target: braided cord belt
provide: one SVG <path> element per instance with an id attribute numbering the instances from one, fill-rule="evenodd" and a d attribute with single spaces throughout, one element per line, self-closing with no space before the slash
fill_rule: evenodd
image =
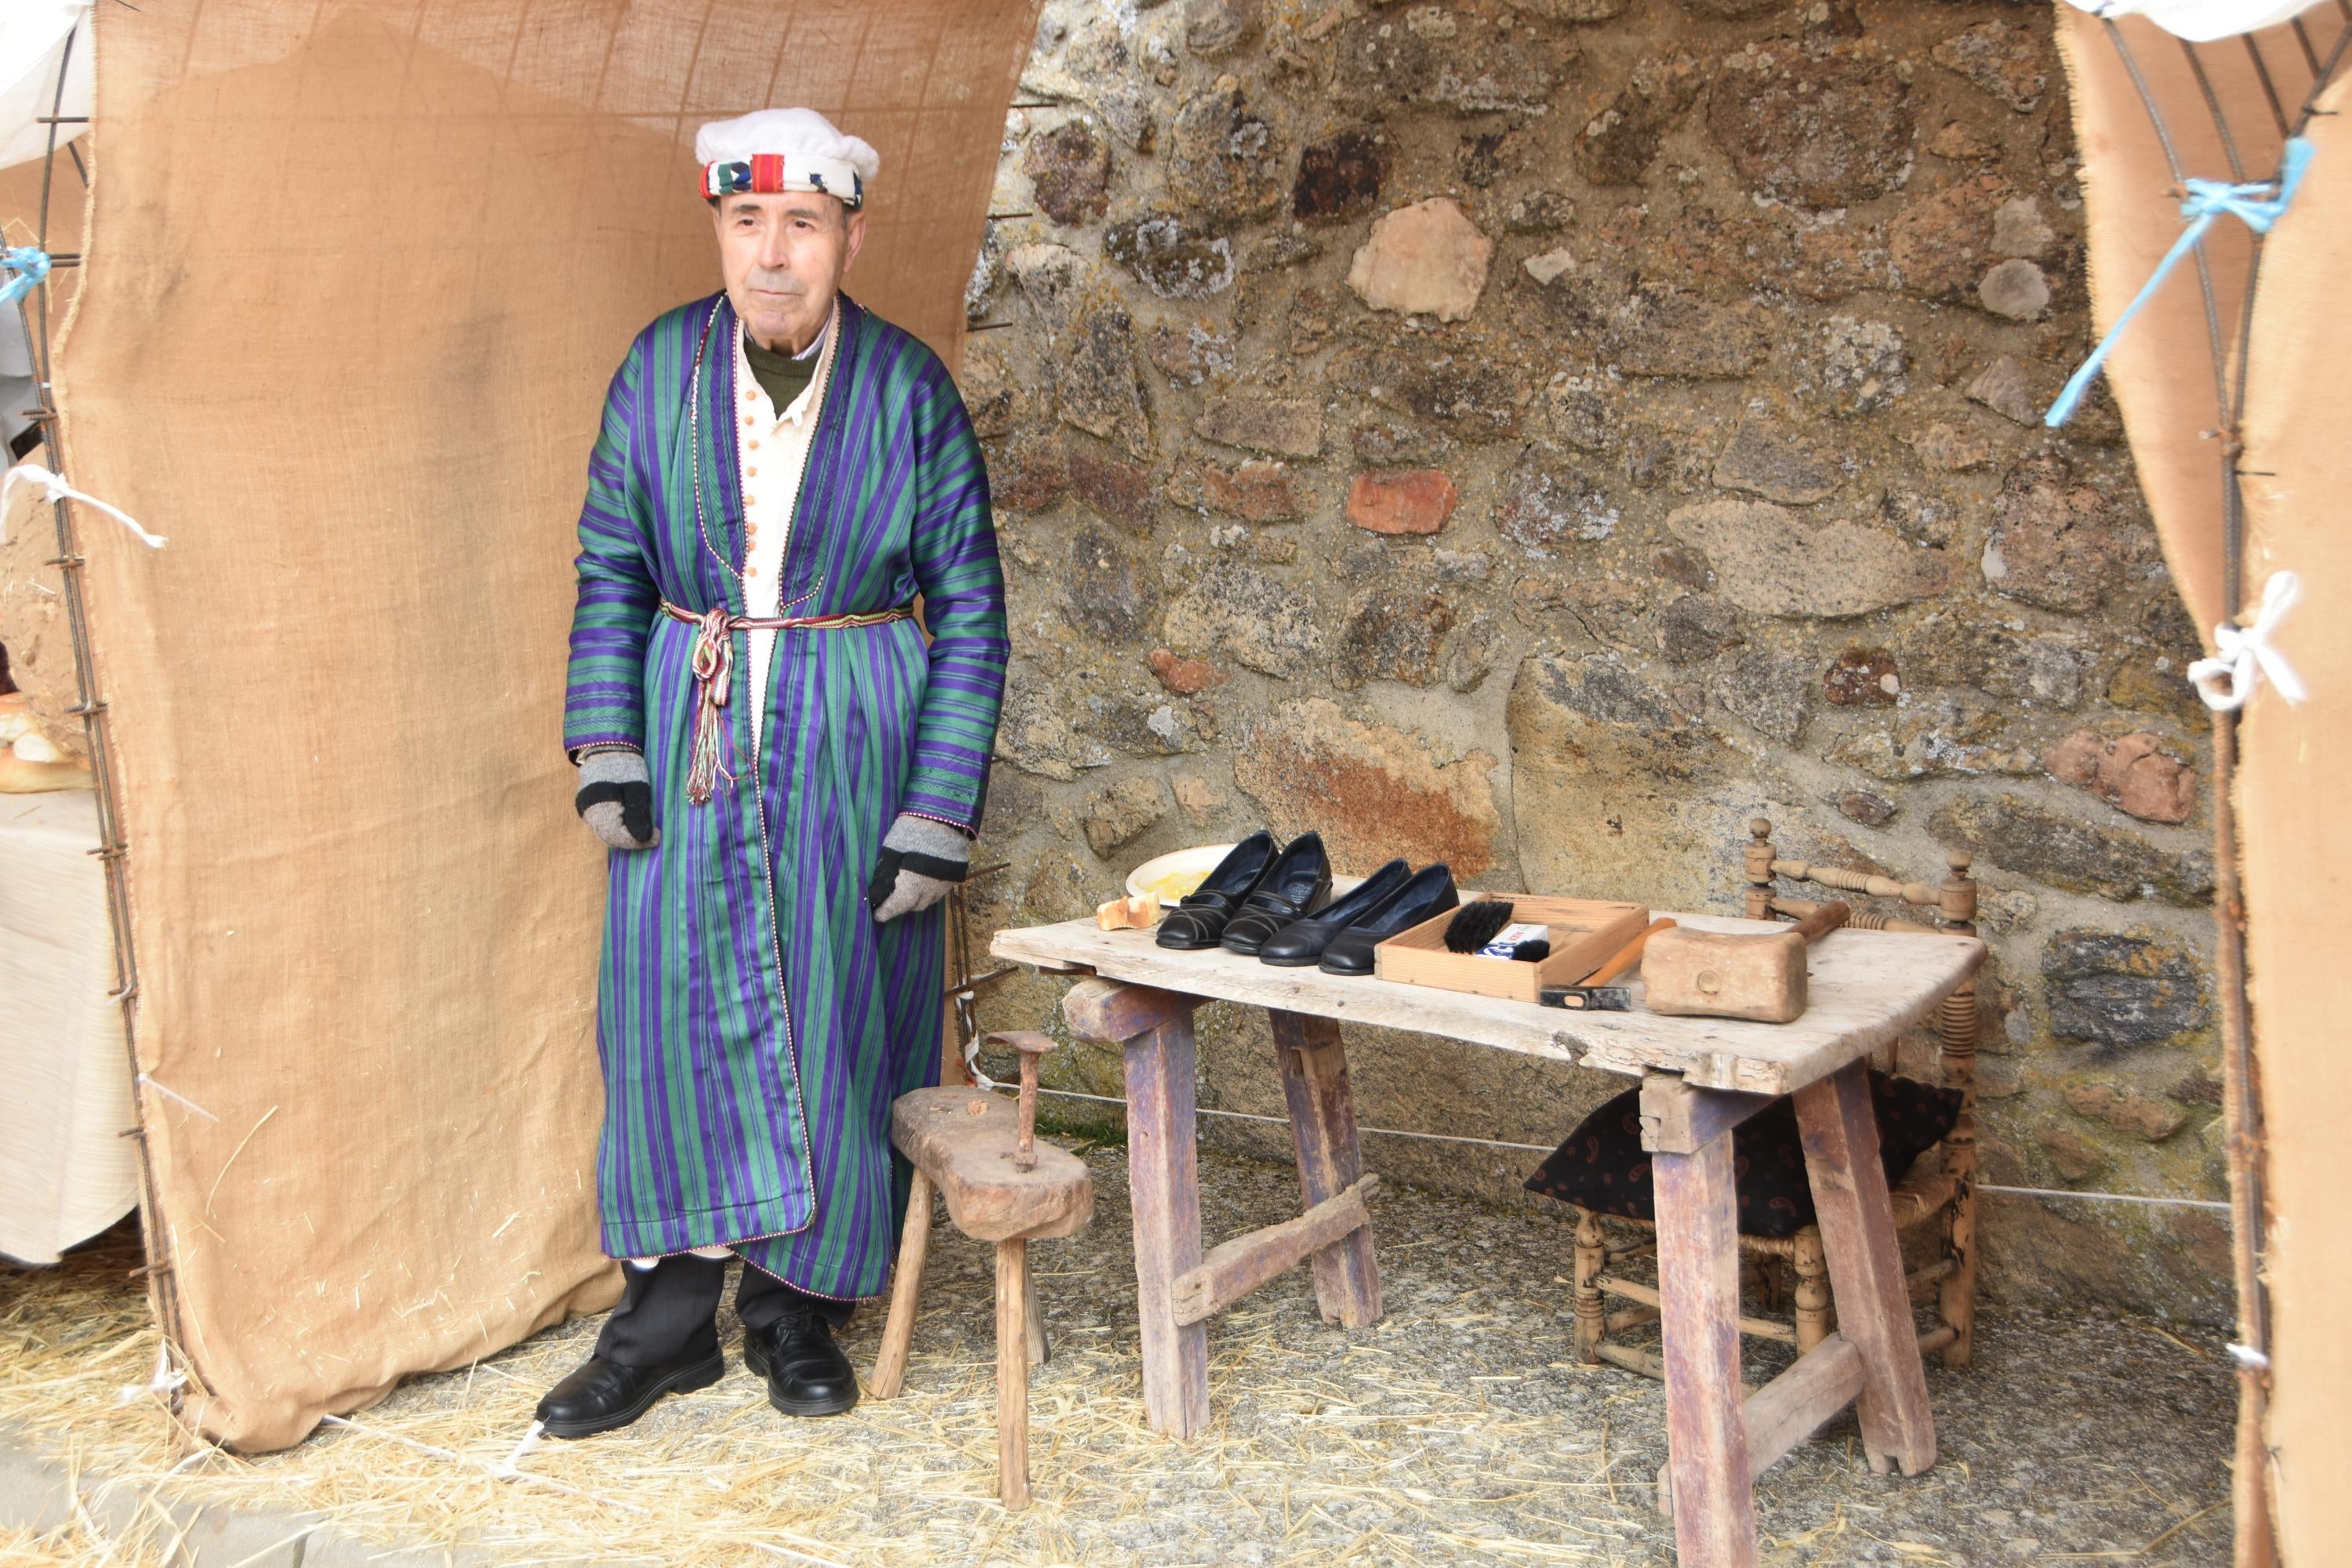
<path id="1" fill-rule="evenodd" d="M 697 686 L 696 710 L 686 786 L 689 804 L 706 805 L 712 796 L 720 770 L 720 753 L 724 738 L 723 712 L 731 690 L 732 635 L 738 631 L 824 630 L 874 626 L 913 617 L 912 605 L 898 605 L 885 610 L 803 616 L 757 617 L 733 615 L 722 605 L 698 615 L 666 600 L 660 605 L 664 615 L 698 628 L 689 663 Z"/>

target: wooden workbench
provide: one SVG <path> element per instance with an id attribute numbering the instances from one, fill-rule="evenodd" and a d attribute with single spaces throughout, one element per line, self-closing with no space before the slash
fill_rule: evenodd
<path id="1" fill-rule="evenodd" d="M 1749 1568 L 1758 1562 L 1752 1479 L 1847 1404 L 1855 1402 L 1865 1452 L 1874 1468 L 1916 1475 L 1935 1461 L 1935 1436 L 1867 1086 L 1864 1058 L 1930 1013 L 1981 963 L 1984 945 L 1971 937 L 1839 931 L 1811 949 L 1809 1010 L 1789 1026 L 1627 1013 L 1577 1013 L 1395 983 L 1275 967 L 1227 952 L 1160 950 L 1150 931 L 1103 931 L 1083 920 L 998 932 L 991 945 L 997 958 L 1086 976 L 1065 998 L 1065 1014 L 1078 1037 L 1120 1044 L 1124 1054 L 1144 1394 L 1150 1424 L 1177 1438 L 1199 1433 L 1210 1420 L 1205 1319 L 1308 1258 L 1324 1318 L 1358 1328 L 1381 1318 L 1381 1289 L 1339 1023 L 1354 1022 L 1546 1057 L 1641 1079 L 1645 1147 L 1652 1150 L 1674 1510 L 1679 1556 L 1687 1568 Z M 1730 1129 L 1782 1094 L 1793 1094 L 1841 1325 L 1837 1332 L 1744 1402 L 1739 1361 L 1738 1247 Z M 1208 999 L 1267 1007 L 1306 1203 L 1301 1217 L 1203 1249 L 1196 1169 L 1193 1009 Z M 1679 914 L 1677 921 L 1699 931 L 1769 931 L 1767 922 Z"/>

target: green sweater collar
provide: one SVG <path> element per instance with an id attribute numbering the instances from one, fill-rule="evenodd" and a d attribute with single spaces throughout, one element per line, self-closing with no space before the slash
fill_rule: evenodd
<path id="1" fill-rule="evenodd" d="M 751 371 L 779 415 L 787 410 L 813 381 L 829 326 L 798 356 L 761 347 L 747 331 L 742 338 L 743 351 Z"/>

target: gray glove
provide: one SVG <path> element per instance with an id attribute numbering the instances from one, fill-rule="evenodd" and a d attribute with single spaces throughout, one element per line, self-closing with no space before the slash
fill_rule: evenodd
<path id="1" fill-rule="evenodd" d="M 885 837 L 883 849 L 866 893 L 877 924 L 926 909 L 946 897 L 952 885 L 965 879 L 971 842 L 960 829 L 929 818 L 901 813 Z"/>
<path id="2" fill-rule="evenodd" d="M 634 750 L 617 747 L 586 753 L 579 763 L 580 785 L 575 796 L 575 809 L 597 837 L 612 848 L 634 851 L 651 847 L 659 843 L 659 832 L 653 823 L 649 773 L 643 754 Z"/>

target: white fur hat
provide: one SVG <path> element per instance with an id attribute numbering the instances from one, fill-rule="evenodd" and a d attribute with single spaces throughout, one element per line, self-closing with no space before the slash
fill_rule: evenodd
<path id="1" fill-rule="evenodd" d="M 738 192 L 766 194 L 786 191 L 814 191 L 835 195 L 853 209 L 862 205 L 866 184 L 878 175 L 879 155 L 866 141 L 845 134 L 814 110 L 798 107 L 763 110 L 700 126 L 695 141 L 695 158 L 702 167 L 702 194 L 709 198 Z"/>

